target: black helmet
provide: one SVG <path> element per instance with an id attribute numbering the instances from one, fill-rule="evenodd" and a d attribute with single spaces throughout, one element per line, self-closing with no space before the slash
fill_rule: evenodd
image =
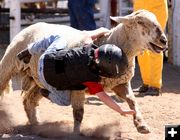
<path id="1" fill-rule="evenodd" d="M 120 48 L 115 45 L 111 44 L 106 44 L 101 46 L 95 50 L 95 62 L 97 67 L 99 71 L 99 75 L 106 77 L 113 78 L 117 78 L 125 73 L 126 68 L 127 70 L 128 64 L 127 58 L 125 54 Z"/>

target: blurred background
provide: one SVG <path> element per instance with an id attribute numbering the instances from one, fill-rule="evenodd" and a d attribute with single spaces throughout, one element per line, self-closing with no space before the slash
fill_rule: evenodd
<path id="1" fill-rule="evenodd" d="M 61 24 L 70 25 L 70 18 L 68 6 L 68 0 L 0 0 L 0 47 L 3 48 L 7 46 L 15 35 L 19 32 L 24 28 L 32 24 L 39 22 L 44 22 L 57 24 Z M 180 7 L 180 0 L 168 0 L 169 17 L 167 26 L 165 31 L 169 41 L 168 50 L 164 54 L 164 60 L 176 66 L 180 66 L 180 27 L 179 29 L 180 21 L 180 9 L 177 7 Z M 133 7 L 132 0 L 95 0 L 95 3 L 93 7 L 94 13 L 94 19 L 96 23 L 96 27 L 104 27 L 111 28 L 116 25 L 116 24 L 110 20 L 109 16 L 123 16 L 129 14 L 133 11 Z"/>

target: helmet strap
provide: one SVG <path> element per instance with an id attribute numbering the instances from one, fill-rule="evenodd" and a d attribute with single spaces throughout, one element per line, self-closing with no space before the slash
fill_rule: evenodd
<path id="1" fill-rule="evenodd" d="M 96 64 L 100 63 L 99 62 L 99 49 L 97 49 L 99 48 L 95 49 L 94 54 L 94 59 Z"/>
<path id="2" fill-rule="evenodd" d="M 99 55 L 98 52 L 99 49 L 97 49 L 99 48 L 95 49 L 94 54 L 94 58 L 97 59 L 98 59 L 99 56 L 97 55 Z"/>
<path id="3" fill-rule="evenodd" d="M 90 69 L 93 73 L 98 74 L 99 74 L 99 69 L 97 65 L 97 62 L 95 61 L 99 60 L 95 58 L 95 50 L 94 52 L 94 56 L 92 57 L 91 58 L 88 66 L 89 66 Z"/>

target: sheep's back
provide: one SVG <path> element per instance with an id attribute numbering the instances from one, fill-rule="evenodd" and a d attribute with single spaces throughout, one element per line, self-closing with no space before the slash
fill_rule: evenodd
<path id="1" fill-rule="evenodd" d="M 33 55 L 31 60 L 29 64 L 27 65 L 23 64 L 17 60 L 17 59 L 16 55 L 21 51 L 26 48 L 27 48 L 28 44 L 32 43 L 52 34 L 57 35 L 63 36 L 66 39 L 67 43 L 67 47 L 74 47 L 83 44 L 83 41 L 86 36 L 80 31 L 75 29 L 68 26 L 51 24 L 43 23 L 37 23 L 26 28 L 16 35 L 8 47 L 7 51 L 6 49 L 6 54 L 10 55 L 12 63 L 16 64 L 18 70 L 19 69 L 24 70 L 28 72 L 28 74 L 30 74 L 39 86 L 42 86 L 38 78 L 38 61 L 41 54 L 37 55 Z"/>

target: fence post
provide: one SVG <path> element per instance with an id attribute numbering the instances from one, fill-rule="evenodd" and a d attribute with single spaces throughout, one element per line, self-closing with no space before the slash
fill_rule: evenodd
<path id="1" fill-rule="evenodd" d="M 103 17 L 103 23 L 104 25 L 103 26 L 108 28 L 112 27 L 110 25 L 110 17 L 109 19 L 110 13 L 110 6 L 109 8 L 110 1 L 108 0 L 101 0 L 99 1 L 100 5 L 101 12 L 102 12 L 104 16 Z"/>
<path id="2" fill-rule="evenodd" d="M 173 64 L 173 12 L 174 6 L 172 2 L 173 1 L 168 0 L 168 22 L 167 26 L 168 30 L 167 28 L 168 34 L 168 62 L 171 64 Z"/>
<path id="3" fill-rule="evenodd" d="M 20 0 L 11 0 L 10 3 L 10 8 L 9 6 L 10 10 L 10 41 L 12 41 L 12 40 L 17 33 L 20 32 L 21 28 L 21 13 Z"/>
<path id="4" fill-rule="evenodd" d="M 180 21 L 180 8 L 179 10 L 180 5 L 180 1 L 179 0 L 175 0 L 177 1 L 174 1 L 174 5 L 173 20 L 173 64 L 177 66 L 180 66 L 180 31 L 179 27 Z"/>

